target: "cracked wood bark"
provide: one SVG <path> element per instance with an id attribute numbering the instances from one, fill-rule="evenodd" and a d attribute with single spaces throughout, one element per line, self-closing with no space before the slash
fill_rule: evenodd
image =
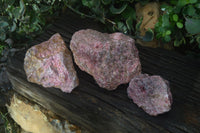
<path id="1" fill-rule="evenodd" d="M 108 91 L 99 87 L 91 76 L 82 71 L 75 65 L 80 81 L 79 87 L 75 88 L 71 94 L 63 93 L 59 89 L 51 88 L 45 88 L 27 81 L 23 68 L 23 62 L 25 51 L 17 54 L 11 59 L 7 69 L 9 77 L 15 91 L 33 101 L 52 111 L 76 125 L 82 128 L 83 132 L 100 133 L 104 132 L 109 133 L 128 133 L 137 132 L 142 133 L 147 132 L 157 132 L 196 133 L 200 131 L 200 60 L 188 58 L 168 50 L 147 48 L 138 46 L 140 56 L 142 65 L 142 69 L 144 73 L 156 75 L 160 75 L 171 82 L 171 89 L 173 96 L 173 102 L 172 109 L 170 112 L 154 117 L 149 116 L 141 109 L 136 106 L 127 96 L 126 89 L 128 84 L 119 86 L 117 90 L 113 91 Z M 69 48 L 69 42 L 73 33 L 80 29 L 92 28 L 100 31 L 103 27 L 96 22 L 86 19 L 82 19 L 78 16 L 71 13 L 64 13 L 58 21 L 49 28 L 48 28 L 46 32 L 32 42 L 32 45 L 40 43 L 49 39 L 50 36 L 57 32 L 59 32 Z"/>

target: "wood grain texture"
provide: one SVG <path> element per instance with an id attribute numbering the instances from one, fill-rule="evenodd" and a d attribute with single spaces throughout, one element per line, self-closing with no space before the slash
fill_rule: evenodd
<path id="1" fill-rule="evenodd" d="M 100 133 L 147 133 L 151 132 L 156 133 L 166 133 L 170 132 L 177 133 L 198 133 L 200 130 L 200 60 L 194 59 L 180 55 L 174 52 L 161 49 L 154 49 L 137 46 L 139 50 L 142 66 L 143 73 L 146 73 L 154 75 L 160 75 L 164 78 L 170 81 L 170 84 L 173 96 L 173 102 L 172 109 L 170 112 L 154 117 L 148 115 L 128 98 L 126 90 L 127 84 L 119 86 L 117 90 L 113 91 L 108 91 L 99 87 L 91 76 L 81 70 L 75 65 L 80 81 L 80 85 L 69 94 L 61 92 L 59 89 L 53 88 L 45 88 L 36 84 L 31 83 L 26 80 L 26 76 L 23 67 L 23 62 L 25 51 L 17 54 L 12 58 L 11 58 L 7 69 L 9 77 L 15 91 L 33 101 L 52 111 L 76 125 L 82 128 L 83 132 Z M 69 48 L 69 42 L 72 35 L 75 31 L 82 29 L 90 28 L 103 31 L 103 27 L 95 21 L 87 19 L 82 19 L 78 16 L 67 12 L 61 16 L 61 18 L 54 24 L 42 35 L 33 41 L 31 45 L 37 44 L 49 39 L 54 33 L 60 33 Z"/>

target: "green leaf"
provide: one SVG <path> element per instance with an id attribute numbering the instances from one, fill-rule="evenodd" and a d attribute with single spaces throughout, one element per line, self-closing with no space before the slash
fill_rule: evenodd
<path id="1" fill-rule="evenodd" d="M 166 4 L 162 4 L 160 8 L 161 8 L 162 11 L 167 13 L 168 14 L 172 12 L 173 11 L 173 7 Z"/>
<path id="2" fill-rule="evenodd" d="M 156 39 L 158 39 L 162 37 L 162 33 L 157 33 L 156 35 Z"/>
<path id="3" fill-rule="evenodd" d="M 2 29 L 0 29 L 0 40 L 3 41 L 6 39 L 6 34 L 4 30 Z"/>
<path id="4" fill-rule="evenodd" d="M 33 4 L 32 7 L 34 11 L 39 12 L 40 10 L 40 8 L 35 4 Z"/>
<path id="5" fill-rule="evenodd" d="M 22 17 L 25 12 L 25 8 L 24 1 L 22 0 L 20 0 L 20 12 Z"/>
<path id="6" fill-rule="evenodd" d="M 9 21 L 8 16 L 0 16 L 0 22 L 2 20 L 3 21 L 7 21 L 8 22 Z"/>
<path id="7" fill-rule="evenodd" d="M 176 24 L 179 29 L 183 28 L 183 24 L 181 22 L 177 22 Z"/>
<path id="8" fill-rule="evenodd" d="M 177 14 L 175 14 L 173 15 L 173 19 L 176 23 L 177 22 L 179 18 Z"/>
<path id="9" fill-rule="evenodd" d="M 110 10 L 112 14 L 121 14 L 126 8 L 128 4 L 124 4 L 119 8 L 115 8 L 114 5 L 111 5 Z"/>
<path id="10" fill-rule="evenodd" d="M 126 21 L 126 24 L 129 31 L 134 30 L 133 25 L 133 20 L 130 16 Z"/>
<path id="11" fill-rule="evenodd" d="M 180 7 L 182 7 L 188 4 L 193 4 L 197 2 L 197 0 L 179 0 L 177 5 Z"/>
<path id="12" fill-rule="evenodd" d="M 124 33 L 128 32 L 127 31 L 127 28 L 123 22 L 118 22 L 117 24 L 118 30 Z"/>
<path id="13" fill-rule="evenodd" d="M 174 42 L 174 46 L 177 47 L 179 47 L 181 43 L 180 41 L 176 39 Z"/>
<path id="14" fill-rule="evenodd" d="M 13 24 L 11 28 L 10 27 L 10 32 L 14 32 L 16 29 L 16 23 L 14 21 Z"/>
<path id="15" fill-rule="evenodd" d="M 142 23 L 143 19 L 141 16 L 140 20 L 136 25 L 136 31 L 140 31 L 140 27 Z"/>
<path id="16" fill-rule="evenodd" d="M 196 3 L 198 4 L 195 4 L 195 7 L 199 9 L 200 9 L 200 3 Z"/>
<path id="17" fill-rule="evenodd" d="M 169 31 L 168 29 L 165 34 L 168 35 L 172 34 L 171 33 L 170 29 Z"/>
<path id="18" fill-rule="evenodd" d="M 20 13 L 21 15 L 20 10 L 21 10 L 20 7 L 17 7 L 13 9 L 12 12 L 14 13 L 12 13 L 16 19 L 19 19 L 20 17 Z"/>
<path id="19" fill-rule="evenodd" d="M 195 15 L 196 11 L 196 9 L 192 6 L 194 5 L 189 5 L 187 9 L 187 15 L 191 16 Z"/>
<path id="20" fill-rule="evenodd" d="M 148 41 L 152 41 L 154 37 L 154 33 L 153 30 L 149 29 L 148 30 L 147 32 L 146 32 L 144 37 L 142 38 L 144 42 L 145 41 L 148 42 Z"/>
<path id="21" fill-rule="evenodd" d="M 131 17 L 132 18 L 134 19 L 132 20 L 136 20 L 136 14 L 135 9 L 130 6 L 126 6 L 128 7 L 123 11 L 121 15 L 122 15 L 124 19 L 127 19 Z"/>
<path id="22" fill-rule="evenodd" d="M 101 0 L 104 5 L 107 5 L 111 3 L 113 1 L 111 0 Z"/>
<path id="23" fill-rule="evenodd" d="M 162 17 L 162 27 L 169 27 L 170 26 L 169 19 L 169 15 L 168 14 L 164 14 Z"/>
<path id="24" fill-rule="evenodd" d="M 171 37 L 168 35 L 167 34 L 164 38 L 165 43 L 166 42 L 170 42 L 171 41 Z"/>
<path id="25" fill-rule="evenodd" d="M 187 18 L 186 16 L 185 27 L 188 33 L 192 34 L 196 34 L 200 33 L 200 26 L 199 28 L 200 24 L 200 19 Z"/>
<path id="26" fill-rule="evenodd" d="M 3 28 L 9 26 L 8 22 L 2 21 L 0 21 L 0 28 Z"/>

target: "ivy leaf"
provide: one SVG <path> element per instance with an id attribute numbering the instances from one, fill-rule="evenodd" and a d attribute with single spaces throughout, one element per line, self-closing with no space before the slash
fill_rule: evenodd
<path id="1" fill-rule="evenodd" d="M 24 1 L 22 0 L 20 0 L 20 10 L 21 16 L 23 16 L 25 12 L 25 8 Z"/>
<path id="2" fill-rule="evenodd" d="M 199 9 L 200 9 L 200 3 L 196 3 L 195 7 Z"/>
<path id="3" fill-rule="evenodd" d="M 179 47 L 181 43 L 180 42 L 180 41 L 176 39 L 174 42 L 174 46 L 177 47 Z"/>
<path id="4" fill-rule="evenodd" d="M 40 12 L 40 8 L 35 4 L 33 4 L 32 7 L 35 12 Z"/>
<path id="5" fill-rule="evenodd" d="M 174 21 L 177 22 L 179 18 L 177 14 L 175 14 L 172 16 Z"/>
<path id="6" fill-rule="evenodd" d="M 162 17 L 162 27 L 169 27 L 170 26 L 169 19 L 169 15 L 168 14 L 164 14 Z"/>
<path id="7" fill-rule="evenodd" d="M 187 15 L 191 16 L 195 15 L 196 11 L 196 9 L 191 5 L 189 5 L 187 9 Z"/>
<path id="8" fill-rule="evenodd" d="M 15 18 L 18 19 L 20 18 L 20 9 L 21 11 L 20 7 L 17 7 L 12 10 L 14 11 L 12 11 Z"/>
<path id="9" fill-rule="evenodd" d="M 8 22 L 9 21 L 8 16 L 0 16 L 0 21 L 3 20 L 3 21 L 7 21 Z"/>
<path id="10" fill-rule="evenodd" d="M 179 0 L 177 5 L 181 7 L 182 7 L 188 4 L 193 4 L 197 2 L 197 0 Z"/>
<path id="11" fill-rule="evenodd" d="M 181 22 L 177 22 L 176 24 L 179 29 L 183 28 L 183 24 Z"/>
<path id="12" fill-rule="evenodd" d="M 186 17 L 185 27 L 188 33 L 192 34 L 196 34 L 200 33 L 200 26 L 199 28 L 200 23 L 200 19 L 195 19 Z"/>
<path id="13" fill-rule="evenodd" d="M 3 41 L 6 39 L 6 34 L 4 30 L 2 29 L 0 29 L 0 40 Z"/>
<path id="14" fill-rule="evenodd" d="M 154 33 L 152 29 L 148 29 L 148 31 L 146 31 L 145 36 L 141 39 L 143 39 L 143 41 L 149 42 L 147 41 L 152 41 L 154 37 Z"/>
<path id="15" fill-rule="evenodd" d="M 133 25 L 133 21 L 132 17 L 130 17 L 126 20 L 126 24 L 129 31 L 132 30 L 134 30 Z"/>
<path id="16" fill-rule="evenodd" d="M 172 34 L 171 33 L 170 29 L 169 31 L 168 29 L 165 34 L 168 35 Z"/>
<path id="17" fill-rule="evenodd" d="M 141 16 L 140 20 L 136 25 L 136 31 L 140 31 L 140 27 L 142 23 L 143 19 Z"/>
<path id="18" fill-rule="evenodd" d="M 9 26 L 8 22 L 4 21 L 0 21 L 0 28 L 3 28 Z"/>
<path id="19" fill-rule="evenodd" d="M 10 27 L 10 32 L 14 32 L 16 28 L 16 23 L 14 21 L 13 24 L 11 28 Z"/>
<path id="20" fill-rule="evenodd" d="M 133 18 L 133 20 L 136 20 L 136 14 L 135 9 L 130 6 L 126 6 L 128 7 L 123 11 L 121 15 L 124 17 L 122 18 L 129 19 L 130 17 Z"/>
<path id="21" fill-rule="evenodd" d="M 121 8 L 115 8 L 113 4 L 110 8 L 111 13 L 114 14 L 121 14 L 126 8 L 128 4 L 123 4 Z"/>
<path id="22" fill-rule="evenodd" d="M 168 14 L 172 12 L 173 11 L 173 7 L 166 4 L 162 4 L 160 8 L 161 8 L 162 11 L 167 13 Z"/>
<path id="23" fill-rule="evenodd" d="M 127 33 L 127 28 L 123 22 L 118 22 L 117 24 L 118 30 L 124 33 Z"/>

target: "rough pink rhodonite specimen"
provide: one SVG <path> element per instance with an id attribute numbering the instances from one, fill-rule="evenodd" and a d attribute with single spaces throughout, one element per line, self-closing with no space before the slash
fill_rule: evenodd
<path id="1" fill-rule="evenodd" d="M 151 115 L 155 116 L 159 114 L 161 114 L 170 110 L 171 108 L 172 100 L 172 96 L 170 90 L 168 81 L 159 76 L 150 76 L 147 74 L 142 74 L 133 78 L 129 84 L 129 86 L 127 90 L 129 98 L 131 98 L 133 101 L 135 103 L 140 107 L 146 112 Z"/>
<path id="2" fill-rule="evenodd" d="M 70 47 L 74 56 L 75 61 L 81 70 L 85 71 L 94 77 L 94 78 L 100 87 L 105 88 L 109 90 L 113 90 L 117 88 L 118 85 L 122 84 L 127 83 L 135 76 L 141 73 L 141 66 L 138 54 L 138 51 L 135 45 L 134 39 L 121 33 L 112 33 L 114 34 L 101 33 L 94 30 L 89 29 L 83 30 L 78 31 L 73 35 L 70 43 Z"/>
<path id="3" fill-rule="evenodd" d="M 24 67 L 27 77 L 28 81 L 39 84 L 45 87 L 54 87 L 59 88 L 64 92 L 70 93 L 75 87 L 79 84 L 76 72 L 74 68 L 72 59 L 70 51 L 69 51 L 65 45 L 65 43 L 60 35 L 57 33 L 52 36 L 49 40 L 41 43 L 32 47 L 27 51 L 24 61 Z"/>

